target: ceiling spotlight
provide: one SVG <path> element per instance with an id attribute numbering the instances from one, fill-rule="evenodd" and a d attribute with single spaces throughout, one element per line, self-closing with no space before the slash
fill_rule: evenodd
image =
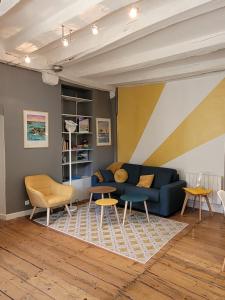
<path id="1" fill-rule="evenodd" d="M 129 17 L 132 19 L 136 18 L 138 14 L 138 8 L 136 7 L 132 7 L 129 12 Z"/>
<path id="2" fill-rule="evenodd" d="M 31 59 L 27 54 L 24 59 L 25 63 L 30 64 L 31 60 Z"/>
<path id="3" fill-rule="evenodd" d="M 62 38 L 61 36 L 62 43 L 64 47 L 68 47 L 71 41 L 71 37 L 72 31 L 73 30 L 69 29 L 68 28 L 69 32 L 68 34 L 65 34 L 65 27 L 66 26 L 62 25 Z"/>
<path id="4" fill-rule="evenodd" d="M 62 43 L 64 47 L 68 47 L 69 46 L 69 42 L 67 38 L 63 38 L 62 41 Z"/>
<path id="5" fill-rule="evenodd" d="M 99 33 L 98 28 L 98 26 L 94 24 L 93 26 L 92 24 L 91 31 L 92 29 L 92 34 L 95 35 L 97 35 Z"/>

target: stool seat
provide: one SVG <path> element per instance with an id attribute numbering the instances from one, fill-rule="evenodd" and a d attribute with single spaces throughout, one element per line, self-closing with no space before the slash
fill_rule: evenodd
<path id="1" fill-rule="evenodd" d="M 116 217 L 119 225 L 120 223 L 119 218 L 116 205 L 118 202 L 118 200 L 117 199 L 109 198 L 104 198 L 100 199 L 95 202 L 96 204 L 97 205 L 101 207 L 101 215 L 100 224 L 100 228 L 102 228 L 103 218 L 104 211 L 104 207 L 111 206 L 113 206 L 115 210 Z"/>
<path id="2" fill-rule="evenodd" d="M 118 200 L 111 198 L 102 198 L 104 199 L 100 199 L 95 202 L 97 204 L 95 205 L 104 206 L 109 206 L 116 205 L 118 202 Z"/>
<path id="3" fill-rule="evenodd" d="M 184 188 L 185 191 L 193 195 L 207 195 L 211 193 L 212 191 L 211 189 L 207 189 L 200 187 L 193 187 L 195 188 L 189 187 L 191 188 Z"/>

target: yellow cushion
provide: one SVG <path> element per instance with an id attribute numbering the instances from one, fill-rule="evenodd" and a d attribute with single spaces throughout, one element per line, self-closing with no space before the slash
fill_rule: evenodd
<path id="1" fill-rule="evenodd" d="M 98 177 L 99 182 L 103 182 L 104 180 L 100 172 L 101 171 L 97 171 L 93 174 Z"/>
<path id="2" fill-rule="evenodd" d="M 139 181 L 137 185 L 139 187 L 150 188 L 154 178 L 154 175 L 142 175 L 141 177 L 140 175 Z"/>
<path id="3" fill-rule="evenodd" d="M 124 163 L 119 162 L 115 162 L 113 163 L 107 167 L 107 170 L 110 170 L 114 175 L 115 173 L 115 172 L 121 168 L 123 164 Z"/>
<path id="4" fill-rule="evenodd" d="M 114 175 L 114 178 L 116 182 L 121 183 L 125 182 L 128 178 L 128 174 L 126 170 L 124 169 L 120 169 L 116 171 Z"/>

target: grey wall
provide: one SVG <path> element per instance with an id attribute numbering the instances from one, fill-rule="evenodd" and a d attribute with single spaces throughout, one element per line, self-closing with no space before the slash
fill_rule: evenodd
<path id="1" fill-rule="evenodd" d="M 100 168 L 104 168 L 110 164 L 114 161 L 115 147 L 115 140 L 114 129 L 115 121 L 114 102 L 111 102 L 110 98 L 109 97 L 109 93 L 104 91 L 94 90 L 93 93 L 93 100 L 94 98 L 93 105 L 93 133 L 94 157 L 93 170 L 95 171 Z M 96 118 L 110 118 L 111 120 L 112 132 L 112 145 L 110 146 L 97 146 L 96 143 Z"/>
<path id="2" fill-rule="evenodd" d="M 42 82 L 40 73 L 35 72 L 2 64 L 0 64 L 0 102 L 3 106 L 4 111 L 5 129 L 6 165 L 6 212 L 11 213 L 21 211 L 30 208 L 25 206 L 24 202 L 27 198 L 24 186 L 24 176 L 28 175 L 44 173 L 48 174 L 57 180 L 61 180 L 61 122 L 60 118 L 61 112 L 60 86 L 48 86 Z M 49 148 L 25 149 L 23 137 L 23 110 L 29 110 L 44 111 L 49 113 Z"/>
<path id="3" fill-rule="evenodd" d="M 56 86 L 50 86 L 43 83 L 41 77 L 40 73 L 2 64 L 0 62 L 0 113 L 4 112 L 5 128 L 5 149 L 6 155 L 5 159 L 6 165 L 6 214 L 30 209 L 24 203 L 27 198 L 24 186 L 24 176 L 29 175 L 45 173 L 49 175 L 61 182 L 61 96 L 60 98 L 61 90 L 60 85 Z M 112 126 L 115 120 L 113 104 L 110 100 L 108 92 L 93 90 L 93 112 L 94 116 L 93 121 L 93 140 L 94 148 L 93 155 L 94 160 L 93 169 L 103 168 L 114 161 L 114 133 L 112 134 L 113 140 L 112 146 L 96 147 L 95 124 L 95 117 L 112 118 Z M 29 110 L 44 111 L 49 113 L 49 148 L 25 149 L 23 137 L 23 110 Z"/>

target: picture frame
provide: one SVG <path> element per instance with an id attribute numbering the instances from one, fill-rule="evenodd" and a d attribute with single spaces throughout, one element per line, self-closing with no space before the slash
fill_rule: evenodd
<path id="1" fill-rule="evenodd" d="M 109 146 L 112 144 L 111 137 L 111 119 L 107 118 L 96 118 L 96 142 L 97 146 Z"/>
<path id="2" fill-rule="evenodd" d="M 85 117 L 79 117 L 79 133 L 89 133 L 90 129 L 89 126 L 90 128 L 89 123 L 89 119 Z"/>
<path id="3" fill-rule="evenodd" d="M 46 112 L 24 110 L 23 112 L 24 134 L 24 148 L 41 148 L 48 147 L 49 142 L 48 129 L 48 113 Z"/>

